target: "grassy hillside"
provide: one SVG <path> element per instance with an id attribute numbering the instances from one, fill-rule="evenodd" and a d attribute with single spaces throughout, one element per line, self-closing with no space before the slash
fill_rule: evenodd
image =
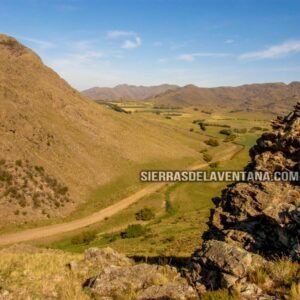
<path id="1" fill-rule="evenodd" d="M 148 120 L 142 119 L 135 115 L 122 114 L 97 104 L 85 98 L 70 86 L 54 72 L 43 64 L 38 56 L 12 38 L 1 34 L 0 39 L 0 115 L 1 123 L 0 132 L 1 136 L 0 147 L 1 159 L 29 161 L 32 166 L 42 166 L 46 172 L 69 189 L 70 197 L 74 202 L 64 210 L 64 214 L 68 214 L 76 208 L 78 204 L 95 195 L 94 191 L 101 187 L 114 183 L 121 178 L 131 176 L 137 179 L 136 170 L 145 166 L 153 166 L 158 167 L 162 164 L 180 162 L 184 165 L 196 159 L 198 154 L 194 149 L 197 141 L 191 136 L 182 136 L 181 132 L 169 131 Z M 127 182 L 122 188 L 127 189 L 131 182 Z M 3 223 L 12 219 L 4 216 Z M 27 221 L 31 220 L 29 213 Z M 19 217 L 15 216 L 16 222 Z"/>

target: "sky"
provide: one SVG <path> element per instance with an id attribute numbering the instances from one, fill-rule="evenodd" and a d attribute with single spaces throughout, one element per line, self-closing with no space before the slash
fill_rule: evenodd
<path id="1" fill-rule="evenodd" d="M 166 83 L 182 85 L 193 84 L 203 87 L 224 86 L 234 86 L 251 83 L 274 82 L 288 82 L 300 80 L 300 0 L 295 0 L 0 0 L 0 32 L 13 36 L 25 45 L 33 49 L 47 65 L 51 67 L 74 87 L 81 90 L 97 86 L 106 86 L 110 87 L 120 84 L 147 85 L 156 85 Z"/>

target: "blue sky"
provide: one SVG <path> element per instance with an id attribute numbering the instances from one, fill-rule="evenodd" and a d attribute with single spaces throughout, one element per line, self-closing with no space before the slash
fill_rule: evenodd
<path id="1" fill-rule="evenodd" d="M 262 82 L 288 82 L 300 79 L 300 0 L 126 0 L 0 0 L 0 32 L 14 36 L 24 44 L 32 48 L 40 55 L 44 62 L 55 70 L 73 86 L 80 90 L 95 86 L 113 86 L 124 83 L 140 85 L 152 85 L 164 83 L 172 83 L 181 85 L 190 84 L 207 87 Z"/>

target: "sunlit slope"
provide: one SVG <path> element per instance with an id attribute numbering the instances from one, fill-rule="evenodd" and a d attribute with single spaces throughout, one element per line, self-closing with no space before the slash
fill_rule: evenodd
<path id="1" fill-rule="evenodd" d="M 61 211 L 65 214 L 79 203 L 84 201 L 92 189 L 116 179 L 133 167 L 155 164 L 171 161 L 183 161 L 187 158 L 192 159 L 197 158 L 197 153 L 193 148 L 182 143 L 182 137 L 180 133 L 170 131 L 157 125 L 153 122 L 141 119 L 137 116 L 119 113 L 99 105 L 89 100 L 72 88 L 52 70 L 43 64 L 40 58 L 29 49 L 20 44 L 14 39 L 0 34 L 0 159 L 19 160 L 27 160 L 33 166 L 43 166 L 45 171 L 68 187 L 70 192 L 70 197 L 76 202 Z M 1 201 L 0 206 L 4 205 L 9 212 L 9 205 Z"/>
<path id="2" fill-rule="evenodd" d="M 159 106 L 163 105 L 170 106 L 201 106 L 207 109 L 211 109 L 215 110 L 220 109 L 224 109 L 236 111 L 252 111 L 271 112 L 276 114 L 288 111 L 291 106 L 296 104 L 296 103 L 300 98 L 300 82 L 293 82 L 289 84 L 281 83 L 253 84 L 234 87 L 202 88 L 193 85 L 189 85 L 173 91 L 169 91 L 153 98 L 152 101 Z"/>

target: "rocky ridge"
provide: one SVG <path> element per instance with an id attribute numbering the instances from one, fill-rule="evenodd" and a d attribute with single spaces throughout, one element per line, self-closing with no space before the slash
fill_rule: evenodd
<path id="1" fill-rule="evenodd" d="M 299 181 L 275 182 L 240 182 L 230 185 L 222 192 L 222 196 L 213 199 L 215 206 L 212 210 L 208 224 L 210 229 L 203 234 L 203 242 L 200 248 L 196 249 L 192 257 L 190 279 L 200 293 L 208 289 L 215 290 L 225 288 L 238 293 L 241 299 L 286 299 L 286 295 L 277 291 L 274 281 L 272 288 L 263 289 L 249 280 L 250 273 L 261 268 L 267 268 L 276 261 L 283 257 L 295 262 L 300 262 L 300 190 Z M 300 171 L 300 103 L 298 102 L 294 111 L 284 118 L 278 117 L 272 124 L 273 132 L 264 134 L 257 140 L 257 144 L 250 150 L 251 161 L 245 169 L 247 171 L 265 171 L 271 173 L 278 171 Z M 295 284 L 299 284 L 299 264 L 298 269 L 294 276 Z"/>

